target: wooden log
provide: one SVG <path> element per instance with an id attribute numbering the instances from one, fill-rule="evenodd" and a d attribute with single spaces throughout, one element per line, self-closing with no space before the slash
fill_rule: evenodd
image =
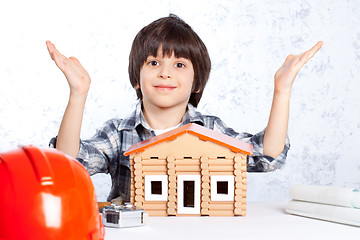
<path id="1" fill-rule="evenodd" d="M 167 210 L 155 210 L 145 209 L 145 213 L 146 211 L 149 215 L 150 216 L 157 216 L 161 217 L 168 216 Z"/>
<path id="2" fill-rule="evenodd" d="M 209 210 L 209 216 L 234 216 L 234 212 L 233 210 L 229 211 L 231 210 L 218 210 L 220 211 L 214 210 Z"/>
<path id="3" fill-rule="evenodd" d="M 201 169 L 203 170 L 208 169 L 209 165 L 210 164 L 204 163 L 201 164 Z"/>
<path id="4" fill-rule="evenodd" d="M 209 158 L 206 156 L 202 156 L 201 155 L 200 160 L 202 163 L 208 162 Z"/>
<path id="5" fill-rule="evenodd" d="M 135 195 L 135 201 L 138 202 L 144 202 L 144 197 L 141 195 Z"/>
<path id="6" fill-rule="evenodd" d="M 208 210 L 209 206 L 209 202 L 202 202 L 201 204 L 201 208 L 207 208 Z"/>
<path id="7" fill-rule="evenodd" d="M 169 195 L 168 198 L 169 203 L 170 201 L 175 202 L 177 201 L 177 199 L 175 195 Z"/>
<path id="8" fill-rule="evenodd" d="M 202 188 L 202 189 L 207 190 L 211 189 L 210 188 L 210 184 L 208 182 L 204 182 L 201 184 Z"/>
<path id="9" fill-rule="evenodd" d="M 208 164 L 209 162 L 209 166 L 225 166 L 232 165 L 233 167 L 234 163 L 234 160 L 232 159 L 209 159 Z"/>
<path id="10" fill-rule="evenodd" d="M 231 172 L 229 171 L 233 172 L 234 170 L 234 166 L 232 165 L 209 165 L 209 171 L 212 172 L 224 172 L 228 171 Z"/>
<path id="11" fill-rule="evenodd" d="M 241 156 L 238 156 L 234 157 L 234 162 L 239 163 L 243 162 L 242 161 L 242 157 Z"/>
<path id="12" fill-rule="evenodd" d="M 171 195 L 176 195 L 177 191 L 176 189 L 168 189 L 168 194 Z"/>
<path id="13" fill-rule="evenodd" d="M 202 195 L 201 200 L 204 202 L 210 202 L 210 194 L 208 195 Z"/>
<path id="14" fill-rule="evenodd" d="M 166 165 L 162 166 L 142 166 L 142 171 L 145 172 L 166 172 L 168 170 Z"/>
<path id="15" fill-rule="evenodd" d="M 234 204 L 235 208 L 243 208 L 244 204 L 241 202 L 235 202 Z M 246 205 L 245 204 L 245 206 L 246 206 Z"/>
<path id="16" fill-rule="evenodd" d="M 236 176 L 240 176 L 241 175 L 242 177 L 242 171 L 238 169 L 237 169 L 235 170 L 234 171 L 234 175 Z"/>
<path id="17" fill-rule="evenodd" d="M 134 177 L 134 181 L 137 182 L 138 181 L 142 181 L 143 180 L 143 176 L 139 175 L 138 175 Z"/>
<path id="18" fill-rule="evenodd" d="M 134 165 L 134 169 L 139 170 L 137 169 L 141 170 L 142 168 L 142 164 L 140 163 L 135 163 Z"/>
<path id="19" fill-rule="evenodd" d="M 177 187 L 177 186 L 176 182 L 169 182 L 168 188 L 169 186 L 170 190 L 172 187 L 172 189 L 176 189 Z"/>
<path id="20" fill-rule="evenodd" d="M 143 187 L 142 182 L 137 182 L 136 181 L 135 186 L 136 189 L 141 188 Z"/>
<path id="21" fill-rule="evenodd" d="M 175 168 L 176 172 L 189 172 L 187 171 L 191 172 L 198 171 L 202 170 L 200 168 L 200 166 L 196 165 L 177 165 Z"/>
<path id="22" fill-rule="evenodd" d="M 142 176 L 142 171 L 140 170 L 135 170 L 134 172 L 135 176 Z"/>
<path id="23" fill-rule="evenodd" d="M 212 172 L 208 175 L 234 175 L 233 171 L 225 172 L 220 172 L 214 171 L 216 172 Z"/>
<path id="24" fill-rule="evenodd" d="M 143 204 L 144 203 L 135 201 L 132 205 L 136 206 L 137 207 L 143 208 Z"/>
<path id="25" fill-rule="evenodd" d="M 152 203 L 148 201 L 147 201 L 143 203 L 143 207 L 144 209 L 157 210 L 165 210 L 167 209 L 167 205 L 166 201 L 165 203 Z"/>
<path id="26" fill-rule="evenodd" d="M 210 176 L 202 176 L 201 179 L 202 182 L 208 182 L 209 184 L 210 180 Z"/>
<path id="27" fill-rule="evenodd" d="M 243 203 L 242 202 L 243 197 L 242 194 L 238 195 L 234 195 L 236 196 L 234 198 L 235 202 Z"/>
<path id="28" fill-rule="evenodd" d="M 143 195 L 144 194 L 144 190 L 140 188 L 138 189 L 136 189 L 135 192 L 136 195 Z"/>
<path id="29" fill-rule="evenodd" d="M 175 161 L 175 157 L 173 156 L 168 156 L 166 159 L 168 163 L 174 162 Z"/>
<path id="30" fill-rule="evenodd" d="M 172 169 L 175 168 L 175 163 L 168 163 L 167 166 L 168 169 Z"/>
<path id="31" fill-rule="evenodd" d="M 171 183 L 172 181 L 176 182 L 176 176 L 174 175 L 170 175 L 168 178 L 168 179 Z"/>
<path id="32" fill-rule="evenodd" d="M 138 163 L 142 161 L 142 158 L 137 156 L 138 157 L 134 157 L 134 162 L 137 163 Z"/>
<path id="33" fill-rule="evenodd" d="M 200 160 L 196 160 L 190 159 L 192 160 L 186 159 L 178 159 L 175 161 L 175 165 L 178 166 L 189 165 L 187 166 L 200 165 Z"/>
<path id="34" fill-rule="evenodd" d="M 168 215 L 176 215 L 176 213 L 177 213 L 175 208 L 168 208 L 167 211 Z"/>
<path id="35" fill-rule="evenodd" d="M 201 192 L 202 195 L 205 196 L 210 196 L 210 192 L 209 189 L 202 189 Z"/>
<path id="36" fill-rule="evenodd" d="M 207 169 L 201 171 L 201 175 L 206 176 L 210 174 L 209 170 Z"/>
<path id="37" fill-rule="evenodd" d="M 209 210 L 228 210 L 233 211 L 235 207 L 234 208 L 234 203 L 232 202 L 225 204 L 223 203 L 219 204 L 212 202 L 209 205 Z"/>
<path id="38" fill-rule="evenodd" d="M 176 208 L 177 205 L 176 202 L 170 201 L 167 203 L 167 207 L 170 208 Z"/>
<path id="39" fill-rule="evenodd" d="M 143 160 L 142 163 L 143 166 L 165 166 L 167 165 L 167 161 L 165 160 L 155 159 L 151 159 L 149 160 Z"/>
<path id="40" fill-rule="evenodd" d="M 209 214 L 209 209 L 205 208 L 202 208 L 201 211 L 201 215 L 206 216 L 210 215 Z"/>
<path id="41" fill-rule="evenodd" d="M 235 163 L 234 166 L 235 169 L 241 169 L 241 165 L 242 167 L 241 163 Z"/>
<path id="42" fill-rule="evenodd" d="M 243 179 L 242 176 L 235 176 L 234 181 L 236 182 L 234 183 L 241 182 L 242 182 Z"/>
<path id="43" fill-rule="evenodd" d="M 176 172 L 176 175 L 200 175 L 200 170 L 199 172 L 193 171 L 195 172 Z"/>
<path id="44" fill-rule="evenodd" d="M 234 213 L 235 215 L 246 216 L 246 210 L 244 209 L 234 209 Z"/>
<path id="45" fill-rule="evenodd" d="M 152 172 L 143 172 L 143 176 L 148 175 L 167 175 L 167 171 L 156 171 Z"/>

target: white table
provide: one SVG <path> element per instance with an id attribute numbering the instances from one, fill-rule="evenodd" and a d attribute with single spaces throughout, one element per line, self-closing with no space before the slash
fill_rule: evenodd
<path id="1" fill-rule="evenodd" d="M 179 239 L 183 240 L 194 239 L 204 239 L 209 240 L 214 239 L 218 240 L 237 239 L 244 239 L 248 240 L 255 239 L 274 239 L 278 240 L 285 239 L 294 240 L 298 239 L 305 240 L 314 239 L 323 240 L 347 240 L 360 240 L 360 228 L 341 224 L 312 219 L 288 214 L 284 211 L 286 203 L 247 203 L 247 217 L 241 217 L 149 217 L 147 222 L 143 227 L 123 228 L 105 228 L 105 240 L 118 239 L 134 239 L 139 240 L 158 239 L 167 239 L 171 240 Z"/>

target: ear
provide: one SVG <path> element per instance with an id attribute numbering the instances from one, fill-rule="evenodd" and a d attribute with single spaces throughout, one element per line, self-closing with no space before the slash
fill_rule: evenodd
<path id="1" fill-rule="evenodd" d="M 140 89 L 140 85 L 137 83 L 134 87 L 135 90 L 139 90 Z"/>

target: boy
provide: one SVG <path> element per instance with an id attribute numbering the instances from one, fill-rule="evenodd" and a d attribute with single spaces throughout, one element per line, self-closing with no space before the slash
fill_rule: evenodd
<path id="1" fill-rule="evenodd" d="M 73 57 L 67 58 L 59 53 L 53 44 L 47 41 L 47 46 L 51 57 L 66 76 L 70 89 L 69 101 L 63 117 L 57 138 L 51 140 L 50 145 L 77 159 L 87 168 L 90 174 L 101 172 L 111 174 L 112 185 L 108 201 L 119 197 L 128 202 L 130 194 L 130 181 L 129 158 L 122 155 L 131 145 L 190 122 L 194 122 L 223 133 L 250 142 L 254 147 L 254 153 L 248 160 L 248 171 L 272 171 L 280 167 L 284 164 L 289 146 L 287 139 L 287 133 L 290 95 L 293 82 L 299 70 L 322 46 L 322 42 L 318 42 L 312 49 L 297 56 L 289 55 L 275 75 L 275 86 L 273 102 L 268 124 L 266 130 L 254 135 L 246 133 L 238 133 L 228 127 L 217 117 L 203 115 L 196 110 L 210 73 L 211 63 L 206 47 L 196 33 L 185 22 L 173 14 L 168 17 L 160 18 L 142 29 L 134 39 L 129 59 L 129 71 L 130 81 L 137 93 L 139 100 L 136 110 L 125 119 L 111 119 L 88 141 L 79 140 L 84 107 L 90 84 L 90 77 L 77 59 Z"/>

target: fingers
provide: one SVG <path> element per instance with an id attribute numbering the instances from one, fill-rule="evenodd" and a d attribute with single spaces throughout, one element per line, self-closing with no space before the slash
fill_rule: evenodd
<path id="1" fill-rule="evenodd" d="M 323 41 L 319 41 L 309 50 L 299 55 L 298 54 L 298 59 L 299 59 L 297 63 L 300 67 L 300 68 L 312 58 L 315 54 L 321 48 L 323 44 Z"/>
<path id="2" fill-rule="evenodd" d="M 58 64 L 61 58 L 62 59 L 67 58 L 59 52 L 56 48 L 54 44 L 49 41 L 46 41 L 46 44 L 50 55 L 52 59 L 53 60 Z"/>
<path id="3" fill-rule="evenodd" d="M 322 41 L 318 41 L 320 42 L 317 42 L 313 48 L 309 50 L 309 54 L 308 59 L 311 59 L 315 54 L 322 46 L 324 42 Z"/>

